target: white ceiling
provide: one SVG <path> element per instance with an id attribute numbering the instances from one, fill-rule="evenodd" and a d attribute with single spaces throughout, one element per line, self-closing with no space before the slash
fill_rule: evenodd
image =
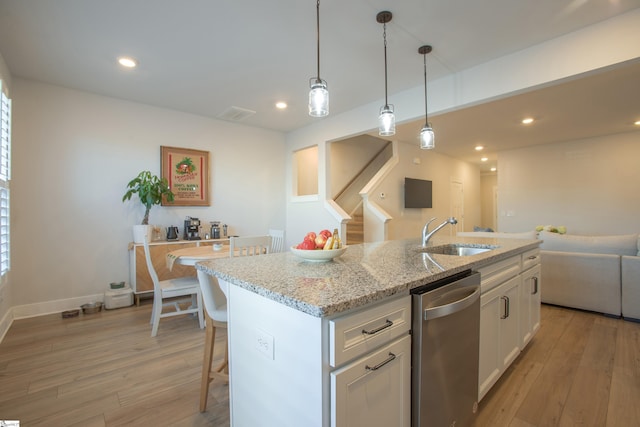
<path id="1" fill-rule="evenodd" d="M 155 0 L 0 0 L 0 51 L 13 76 L 25 78 L 214 118 L 234 106 L 256 112 L 241 123 L 286 132 L 313 123 L 306 111 L 310 77 L 316 77 L 316 2 L 312 0 L 229 0 Z M 640 7 L 640 0 L 487 0 L 479 1 L 457 0 L 324 0 L 320 7 L 321 77 L 328 82 L 331 97 L 330 114 L 337 114 L 384 98 L 384 57 L 381 25 L 375 21 L 377 12 L 390 9 L 394 18 L 387 24 L 389 95 L 423 85 L 422 60 L 416 49 L 425 43 L 435 46 L 428 58 L 429 80 L 436 79 L 534 45 Z M 633 103 L 636 115 L 640 88 L 638 64 L 548 88 L 432 118 L 440 152 L 476 162 L 478 155 L 468 156 L 469 147 L 483 142 L 489 152 L 516 144 L 527 145 L 576 137 L 576 129 L 584 135 L 621 132 L 620 127 L 607 128 L 608 119 L 620 120 L 619 112 L 629 112 L 629 103 Z M 531 127 L 529 137 L 514 137 L 517 121 L 524 112 L 547 120 L 544 126 Z M 413 142 L 422 122 L 399 126 L 397 138 Z M 140 63 L 136 70 L 123 70 L 115 63 L 119 55 L 133 55 Z M 286 111 L 275 110 L 274 103 L 283 99 L 290 105 Z M 585 100 L 585 91 L 600 88 L 598 93 Z"/>

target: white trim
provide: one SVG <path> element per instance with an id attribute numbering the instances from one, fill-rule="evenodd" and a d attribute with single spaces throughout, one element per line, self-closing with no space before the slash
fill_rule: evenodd
<path id="1" fill-rule="evenodd" d="M 318 193 L 313 195 L 295 196 L 291 196 L 291 202 L 294 203 L 317 202 L 319 199 Z"/>
<path id="2" fill-rule="evenodd" d="M 42 302 L 12 307 L 13 313 L 13 319 L 18 319 L 27 318 L 51 314 L 59 313 L 66 310 L 77 309 L 84 304 L 98 301 L 103 302 L 104 298 L 104 293 L 79 297 Z"/>
<path id="3" fill-rule="evenodd" d="M 7 311 L 5 315 L 0 321 L 0 343 L 2 342 L 6 334 L 11 326 L 13 322 L 14 317 L 13 316 L 13 311 L 11 307 L 7 310 Z"/>

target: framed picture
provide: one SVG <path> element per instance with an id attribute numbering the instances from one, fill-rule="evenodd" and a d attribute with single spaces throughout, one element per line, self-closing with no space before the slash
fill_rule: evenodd
<path id="1" fill-rule="evenodd" d="M 181 206 L 210 206 L 209 189 L 209 152 L 184 148 L 161 146 L 161 177 L 166 178 L 171 189 L 175 197 L 174 202 L 170 203 L 163 199 L 162 205 Z"/>

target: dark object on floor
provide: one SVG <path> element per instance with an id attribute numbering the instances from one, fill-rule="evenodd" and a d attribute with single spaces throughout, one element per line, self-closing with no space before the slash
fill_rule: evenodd
<path id="1" fill-rule="evenodd" d="M 83 304 L 81 307 L 84 315 L 85 314 L 91 314 L 96 313 L 101 311 L 103 304 L 102 302 L 97 302 L 93 303 Z"/>
<path id="2" fill-rule="evenodd" d="M 79 314 L 80 310 L 78 309 L 73 309 L 75 310 L 71 310 L 63 311 L 61 314 L 62 318 L 68 318 L 77 317 Z"/>

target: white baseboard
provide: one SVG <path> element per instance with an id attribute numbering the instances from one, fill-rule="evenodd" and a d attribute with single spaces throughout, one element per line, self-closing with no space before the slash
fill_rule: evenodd
<path id="1" fill-rule="evenodd" d="M 50 314 L 59 313 L 66 310 L 77 309 L 84 304 L 98 301 L 103 302 L 104 298 L 104 294 L 96 294 L 79 297 L 50 301 L 36 303 L 12 307 L 13 311 L 13 319 L 19 319 L 33 317 Z"/>
<path id="2" fill-rule="evenodd" d="M 60 313 L 63 311 L 80 308 L 81 305 L 97 301 L 104 302 L 104 294 L 96 294 L 79 297 L 35 303 L 10 307 L 5 315 L 0 322 L 0 341 L 1 343 L 14 320 L 40 316 L 50 314 Z"/>
<path id="3" fill-rule="evenodd" d="M 2 342 L 12 323 L 14 318 L 13 315 L 13 310 L 11 306 L 0 321 L 0 343 Z"/>

